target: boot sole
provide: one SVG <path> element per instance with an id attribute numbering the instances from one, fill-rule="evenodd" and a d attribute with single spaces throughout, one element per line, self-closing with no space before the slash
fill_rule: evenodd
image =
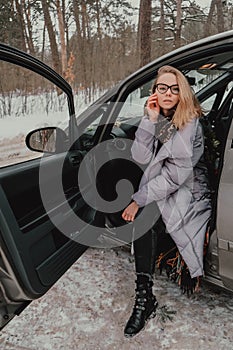
<path id="1" fill-rule="evenodd" d="M 145 322 L 144 327 L 136 333 L 132 334 L 125 334 L 124 332 L 124 336 L 127 338 L 132 338 L 139 334 L 140 332 L 144 330 L 149 320 L 155 317 L 156 315 L 156 311 L 158 306 L 158 302 L 157 301 L 153 308 L 151 312 L 147 318 Z"/>

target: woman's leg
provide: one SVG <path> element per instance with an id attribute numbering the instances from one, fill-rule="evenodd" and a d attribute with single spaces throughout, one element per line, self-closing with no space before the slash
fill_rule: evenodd
<path id="1" fill-rule="evenodd" d="M 125 328 L 124 333 L 126 337 L 131 337 L 135 335 L 143 329 L 147 320 L 151 317 L 155 317 L 155 312 L 158 304 L 156 299 L 152 292 L 153 280 L 153 275 L 155 267 L 156 249 L 155 238 L 155 234 L 152 229 L 133 242 L 134 246 L 135 266 L 137 279 L 136 280 L 136 289 L 135 304 L 131 315 L 127 323 Z"/>
<path id="2" fill-rule="evenodd" d="M 144 235 L 133 242 L 134 246 L 135 266 L 136 271 L 137 275 L 143 275 L 143 274 L 152 276 L 155 270 L 156 247 L 155 238 L 155 234 L 152 229 L 147 232 Z"/>

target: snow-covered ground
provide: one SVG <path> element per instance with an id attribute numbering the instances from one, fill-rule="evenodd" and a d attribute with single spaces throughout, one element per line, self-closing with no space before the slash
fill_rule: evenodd
<path id="1" fill-rule="evenodd" d="M 179 288 L 164 275 L 160 276 L 156 273 L 154 290 L 160 305 L 157 316 L 149 322 L 144 330 L 133 339 L 124 338 L 123 329 L 130 314 L 134 299 L 134 265 L 131 255 L 124 249 L 118 248 L 113 250 L 89 249 L 55 285 L 44 297 L 35 301 L 8 325 L 3 330 L 0 339 L 0 348 L 6 350 L 97 350 L 162 350 L 233 350 L 233 300 L 232 295 L 224 291 L 214 289 L 204 283 L 200 293 L 190 298 L 181 294 Z M 165 324 L 162 320 L 164 305 L 171 311 L 176 312 L 172 321 L 166 319 Z"/>

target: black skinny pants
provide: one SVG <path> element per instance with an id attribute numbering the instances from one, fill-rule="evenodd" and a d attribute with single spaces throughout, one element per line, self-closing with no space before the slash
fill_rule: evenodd
<path id="1" fill-rule="evenodd" d="M 156 255 L 157 249 L 157 245 L 156 232 L 151 228 L 144 234 L 138 238 L 133 242 L 134 248 L 135 265 L 136 273 L 143 273 L 153 275 L 155 268 Z M 159 210 L 156 203 L 153 203 L 148 206 L 144 212 L 140 209 L 137 215 L 138 217 L 140 214 L 140 222 L 136 230 L 139 233 L 136 236 L 140 235 L 140 225 L 143 230 L 143 223 L 146 220 L 150 220 L 153 224 L 150 226 L 156 228 L 155 224 L 161 219 Z"/>
<path id="2" fill-rule="evenodd" d="M 147 232 L 141 237 L 134 241 L 134 247 L 135 265 L 136 273 L 143 273 L 148 274 L 152 276 L 155 270 L 156 250 L 156 239 L 154 230 L 150 230 Z"/>

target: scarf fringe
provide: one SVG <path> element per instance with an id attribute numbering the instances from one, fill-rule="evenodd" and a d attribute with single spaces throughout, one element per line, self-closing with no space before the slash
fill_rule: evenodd
<path id="1" fill-rule="evenodd" d="M 174 246 L 166 252 L 161 252 L 158 257 L 156 261 L 156 266 L 159 270 L 161 275 L 163 270 L 165 270 L 168 278 L 179 286 L 183 294 L 187 294 L 188 298 L 192 294 L 200 291 L 201 277 L 191 278 L 189 270 L 187 265 L 178 250 L 176 246 Z M 205 234 L 204 250 L 204 256 L 206 255 L 209 241 L 209 226 Z"/>

